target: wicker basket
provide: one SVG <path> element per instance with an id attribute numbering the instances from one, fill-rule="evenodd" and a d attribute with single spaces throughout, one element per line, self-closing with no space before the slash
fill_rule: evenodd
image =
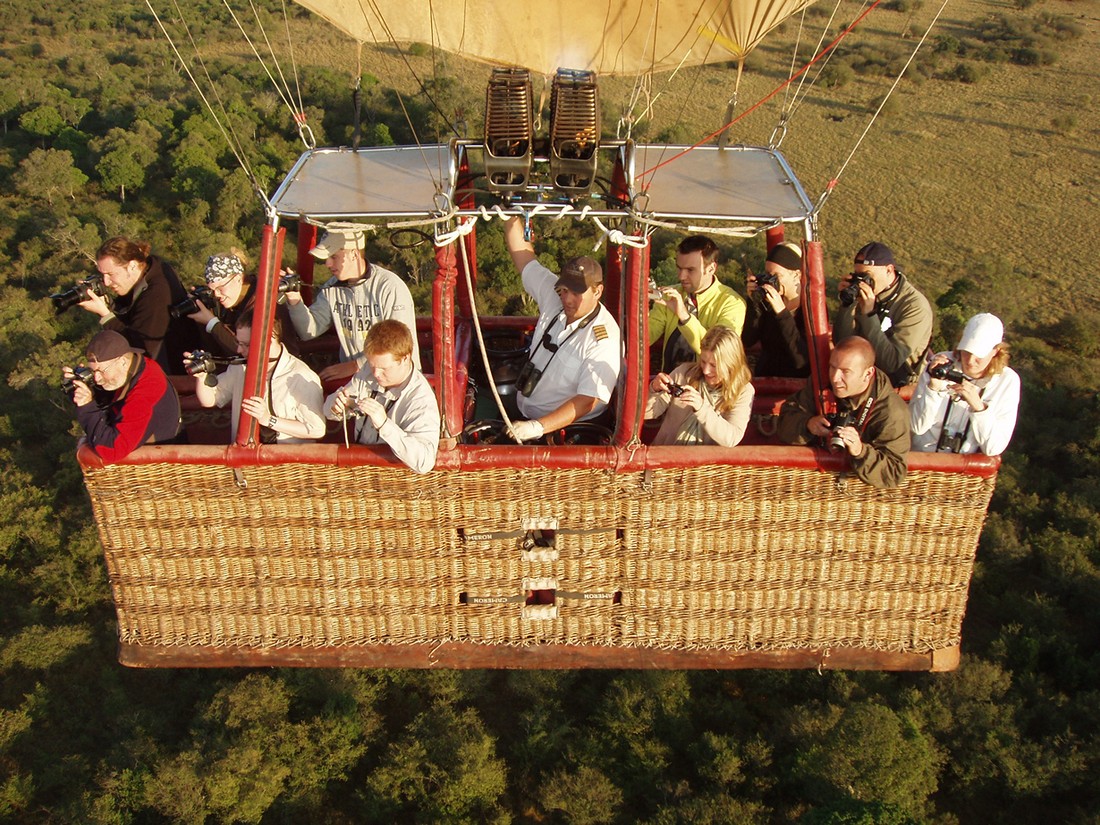
<path id="1" fill-rule="evenodd" d="M 130 663 L 217 663 L 219 653 L 232 653 L 232 663 L 329 664 L 349 661 L 346 653 L 365 647 L 483 645 L 507 649 L 581 646 L 606 651 L 642 649 L 700 654 L 856 650 L 925 655 L 958 646 L 974 554 L 997 469 L 913 468 L 903 489 L 880 491 L 800 461 L 764 464 L 757 449 L 748 461 L 711 464 L 664 469 L 645 466 L 645 456 L 632 455 L 634 469 L 513 466 L 477 467 L 482 450 L 453 458 L 449 467 L 420 477 L 384 462 L 364 448 L 332 448 L 337 460 L 298 463 L 295 447 L 271 448 L 252 464 L 196 460 L 157 461 L 157 448 L 143 448 L 129 464 L 84 467 L 118 613 L 120 640 Z M 811 450 L 774 448 L 776 462 Z"/>

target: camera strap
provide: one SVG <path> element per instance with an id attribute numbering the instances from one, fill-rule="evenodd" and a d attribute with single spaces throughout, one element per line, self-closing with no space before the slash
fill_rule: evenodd
<path id="1" fill-rule="evenodd" d="M 968 413 L 963 430 L 953 436 L 948 436 L 948 419 L 957 402 L 963 401 L 957 397 L 953 397 L 948 400 L 941 424 L 941 431 L 937 443 L 937 452 L 943 452 L 949 438 L 954 439 L 956 448 L 949 451 L 957 454 L 967 438 L 972 421 Z M 979 398 L 981 398 L 985 388 L 979 388 Z"/>
<path id="2" fill-rule="evenodd" d="M 877 399 L 872 395 L 863 404 L 857 419 L 855 426 L 859 431 L 862 434 L 865 423 Z"/>
<path id="3" fill-rule="evenodd" d="M 379 400 L 383 407 L 387 418 L 397 402 L 398 398 L 381 389 L 371 389 L 369 397 L 374 400 Z M 369 417 L 363 416 L 356 422 L 355 431 L 355 440 L 358 441 L 366 425 L 369 421 Z"/>
<path id="4" fill-rule="evenodd" d="M 527 360 L 531 363 L 537 351 L 544 346 L 551 353 L 550 357 L 541 369 L 544 373 L 560 349 L 566 345 L 570 339 L 593 322 L 599 313 L 601 306 L 598 302 L 596 307 L 558 344 L 551 343 L 549 339 L 550 333 L 560 316 L 555 316 L 544 332 L 542 337 Z"/>

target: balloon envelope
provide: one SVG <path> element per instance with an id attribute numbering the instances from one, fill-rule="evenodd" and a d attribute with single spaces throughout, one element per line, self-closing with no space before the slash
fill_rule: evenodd
<path id="1" fill-rule="evenodd" d="M 588 69 L 603 74 L 637 74 L 674 69 L 678 66 L 742 59 L 772 28 L 813 0 L 580 0 L 515 0 L 507 4 L 496 0 L 369 0 L 295 0 L 361 42 L 419 42 L 492 64 L 524 67 L 538 73 L 553 74 L 557 68 Z"/>

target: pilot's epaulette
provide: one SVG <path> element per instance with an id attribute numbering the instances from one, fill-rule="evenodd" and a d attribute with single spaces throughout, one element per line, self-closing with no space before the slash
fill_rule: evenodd
<path id="1" fill-rule="evenodd" d="M 597 341 L 601 341 L 608 338 L 608 333 L 605 325 L 597 325 L 593 327 L 593 333 Z"/>

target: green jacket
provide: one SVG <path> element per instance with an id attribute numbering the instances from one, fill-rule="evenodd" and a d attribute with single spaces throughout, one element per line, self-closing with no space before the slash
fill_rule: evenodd
<path id="1" fill-rule="evenodd" d="M 907 404 L 894 390 L 889 380 L 882 371 L 877 370 L 868 389 L 858 397 L 837 400 L 838 411 L 854 412 L 858 417 L 864 405 L 870 401 L 870 409 L 860 430 L 864 448 L 858 457 L 849 457 L 851 468 L 859 479 L 872 486 L 882 488 L 898 487 L 905 481 L 907 470 L 907 455 L 910 446 L 909 419 Z M 817 414 L 812 387 L 809 381 L 805 388 L 785 401 L 779 414 L 778 433 L 781 440 L 789 444 L 809 444 L 818 440 L 807 429 L 807 422 Z"/>
<path id="2" fill-rule="evenodd" d="M 833 324 L 833 342 L 838 342 L 854 335 L 864 337 L 872 344 L 876 357 L 876 366 L 887 374 L 896 388 L 915 382 L 920 372 L 921 360 L 930 341 L 933 323 L 933 313 L 927 298 L 914 287 L 902 273 L 898 271 L 896 283 L 888 290 L 877 297 L 874 310 L 869 316 L 858 312 L 858 302 L 846 307 L 840 306 Z"/>

